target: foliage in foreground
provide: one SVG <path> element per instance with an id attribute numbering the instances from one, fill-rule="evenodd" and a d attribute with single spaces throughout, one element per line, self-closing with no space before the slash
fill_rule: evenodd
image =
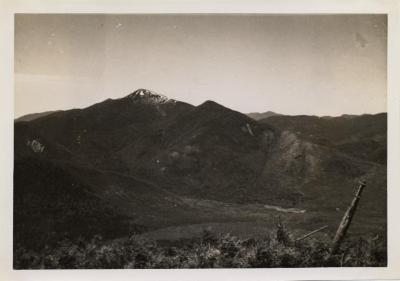
<path id="1" fill-rule="evenodd" d="M 99 235 L 89 241 L 79 240 L 75 242 L 68 240 L 63 240 L 54 248 L 47 247 L 40 252 L 29 251 L 20 246 L 16 247 L 14 253 L 14 265 L 15 269 L 80 268 L 207 268 L 256 268 L 279 267 L 366 266 L 386 266 L 386 242 L 379 239 L 369 239 L 361 238 L 344 244 L 338 254 L 329 258 L 329 248 L 330 244 L 313 239 L 294 243 L 289 234 L 279 229 L 275 234 L 260 240 L 250 239 L 244 240 L 227 234 L 216 238 L 211 233 L 205 232 L 202 238 L 185 241 L 180 241 L 179 246 L 165 245 L 160 245 L 153 241 L 144 239 L 139 236 L 133 236 L 129 238 L 110 241 L 103 241 Z"/>

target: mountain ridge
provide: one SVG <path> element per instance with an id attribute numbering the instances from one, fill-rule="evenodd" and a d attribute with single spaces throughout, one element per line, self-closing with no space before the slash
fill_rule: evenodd
<path id="1" fill-rule="evenodd" d="M 169 102 L 174 103 L 178 101 L 169 98 L 166 96 L 158 93 L 152 90 L 147 89 L 143 88 L 139 88 L 131 93 L 123 97 L 114 99 L 109 98 L 102 101 L 86 107 L 82 108 L 78 108 L 63 110 L 57 110 L 41 112 L 33 113 L 29 113 L 19 117 L 14 120 L 16 122 L 27 121 L 31 121 L 51 114 L 56 113 L 74 110 L 81 110 L 106 102 L 125 100 L 140 100 L 140 97 L 144 102 L 149 101 L 147 102 L 153 101 L 154 104 Z M 385 112 L 372 113 L 354 114 L 343 114 L 339 116 L 321 116 L 301 114 L 291 115 L 287 115 L 278 113 L 271 111 L 267 111 L 265 112 L 261 112 L 241 113 L 246 115 L 253 119 L 257 120 L 261 120 L 273 116 L 306 116 L 322 118 L 330 119 L 331 118 L 339 118 L 341 117 L 350 119 L 354 117 L 361 116 L 377 115 L 382 114 L 388 114 Z M 213 103 L 217 105 L 224 106 L 211 100 L 205 100 L 201 105 L 205 103 Z M 178 102 L 188 104 L 180 101 Z"/>
<path id="2" fill-rule="evenodd" d="M 91 234 L 108 229 L 97 215 L 101 211 L 97 204 L 106 204 L 109 208 L 110 219 L 115 218 L 116 229 L 150 229 L 218 220 L 233 220 L 232 214 L 225 214 L 204 212 L 200 204 L 190 204 L 186 202 L 217 202 L 239 205 L 272 205 L 287 208 L 295 207 L 307 210 L 306 215 L 317 211 L 319 204 L 323 204 L 325 219 L 336 222 L 340 216 L 335 209 L 344 208 L 353 195 L 350 191 L 358 180 L 365 177 L 373 184 L 365 193 L 365 211 L 361 218 L 369 217 L 374 218 L 381 224 L 385 214 L 384 204 L 386 197 L 385 163 L 363 157 L 361 153 L 376 152 L 379 161 L 380 149 L 386 150 L 384 118 L 373 115 L 369 116 L 328 120 L 320 118 L 276 115 L 257 121 L 242 113 L 230 109 L 210 100 L 196 106 L 173 100 L 144 89 L 139 89 L 120 99 L 108 99 L 85 108 L 57 112 L 29 121 L 14 123 L 14 156 L 15 160 L 14 185 L 16 228 L 21 238 L 24 231 L 34 231 L 39 237 L 41 230 L 32 226 L 29 230 L 24 225 L 28 220 L 34 222 L 41 219 L 37 213 L 31 214 L 23 210 L 23 205 L 38 208 L 28 199 L 33 198 L 43 206 L 49 205 L 60 217 L 72 231 L 81 229 L 82 224 L 94 223 L 95 228 L 84 230 Z M 54 193 L 58 186 L 65 192 L 65 196 L 77 200 L 70 211 L 73 217 L 61 214 L 71 203 L 65 202 Z M 68 231 L 60 225 L 50 223 L 53 215 L 39 208 L 48 224 L 45 228 L 46 232 Z M 81 187 L 84 192 L 82 201 L 74 196 L 69 188 L 71 184 Z M 89 214 L 76 225 L 72 218 L 83 212 Z M 339 119 L 339 136 L 331 136 L 333 129 Z M 93 202 L 93 209 L 85 210 L 84 199 Z M 41 170 L 45 168 L 56 171 L 57 177 Z M 310 137 L 312 130 L 319 132 L 318 138 Z M 364 138 L 373 141 L 366 144 L 358 142 Z M 329 143 L 318 141 L 327 137 L 332 139 Z M 52 200 L 58 204 L 51 204 L 46 200 Z M 48 191 L 53 197 L 47 197 Z M 352 139 L 353 132 L 357 139 Z"/>

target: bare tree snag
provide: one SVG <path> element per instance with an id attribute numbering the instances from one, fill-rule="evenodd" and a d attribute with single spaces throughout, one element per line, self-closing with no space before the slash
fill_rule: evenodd
<path id="1" fill-rule="evenodd" d="M 360 184 L 352 201 L 349 207 L 344 215 L 342 220 L 339 226 L 335 236 L 333 240 L 333 244 L 330 253 L 330 255 L 335 255 L 340 246 L 346 234 L 354 215 L 361 196 L 363 190 L 366 185 L 366 181 L 360 181 Z"/>

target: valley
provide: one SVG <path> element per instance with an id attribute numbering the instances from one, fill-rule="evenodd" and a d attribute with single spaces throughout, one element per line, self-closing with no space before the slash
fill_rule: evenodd
<path id="1" fill-rule="evenodd" d="M 386 235 L 386 114 L 335 117 L 289 116 L 278 114 L 255 115 L 257 120 L 212 101 L 207 101 L 197 106 L 170 99 L 146 89 L 139 89 L 124 98 L 100 102 L 87 108 L 33 115 L 15 121 L 14 158 L 14 245 L 38 251 L 45 247 L 52 247 L 64 239 L 89 239 L 97 234 L 110 241 L 135 234 L 158 241 L 176 241 L 200 237 L 206 231 L 219 235 L 230 233 L 244 239 L 255 238 L 260 239 L 273 232 L 280 220 L 290 231 L 293 239 L 325 225 L 327 229 L 315 236 L 330 242 L 345 211 L 352 199 L 359 180 L 367 180 L 367 186 L 349 233 L 349 237 Z"/>

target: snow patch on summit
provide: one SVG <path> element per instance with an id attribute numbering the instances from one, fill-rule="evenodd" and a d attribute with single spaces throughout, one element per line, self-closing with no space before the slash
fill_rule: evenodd
<path id="1" fill-rule="evenodd" d="M 128 96 L 131 99 L 136 102 L 138 102 L 148 104 L 163 104 L 169 102 L 175 103 L 175 101 L 170 99 L 168 99 L 168 97 L 146 89 L 138 89 Z"/>

